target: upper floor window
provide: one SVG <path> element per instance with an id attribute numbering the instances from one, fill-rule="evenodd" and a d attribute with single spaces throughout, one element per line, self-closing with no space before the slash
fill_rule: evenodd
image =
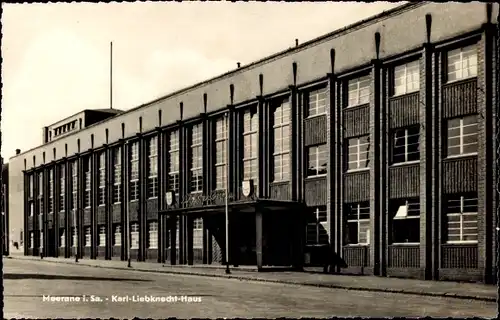
<path id="1" fill-rule="evenodd" d="M 323 175 L 327 173 L 327 168 L 328 154 L 327 145 L 322 143 L 321 145 L 313 146 L 307 148 L 308 165 L 307 174 L 308 177 Z"/>
<path id="2" fill-rule="evenodd" d="M 91 157 L 88 157 L 85 162 L 84 164 L 85 178 L 85 190 L 84 207 L 87 208 L 91 207 L 91 174 L 92 172 Z"/>
<path id="3" fill-rule="evenodd" d="M 65 167 L 66 166 L 62 165 L 59 168 L 59 175 L 60 179 L 59 188 L 60 193 L 59 196 L 59 211 L 64 211 L 65 209 L 65 197 L 66 177 L 66 172 Z"/>
<path id="4" fill-rule="evenodd" d="M 274 182 L 283 181 L 288 181 L 290 174 L 290 103 L 289 98 L 286 98 L 278 102 L 274 109 L 273 115 L 274 149 L 273 155 L 274 165 Z"/>
<path id="5" fill-rule="evenodd" d="M 456 194 L 448 196 L 445 207 L 447 220 L 447 236 L 446 241 L 449 243 L 477 243 L 478 239 L 478 199 L 477 192 L 473 193 L 467 194 Z"/>
<path id="6" fill-rule="evenodd" d="M 43 196 L 44 192 L 43 191 L 44 187 L 43 180 L 43 172 L 40 172 L 38 175 L 38 193 L 39 197 Z"/>
<path id="7" fill-rule="evenodd" d="M 193 125 L 191 133 L 191 177 L 190 192 L 202 192 L 203 188 L 203 124 L 197 124 Z"/>
<path id="8" fill-rule="evenodd" d="M 106 199 L 106 156 L 105 152 L 101 152 L 99 155 L 99 203 L 97 203 L 101 206 L 105 205 Z"/>
<path id="9" fill-rule="evenodd" d="M 61 229 L 59 235 L 60 233 L 60 247 L 64 247 L 66 246 L 65 231 L 64 229 Z"/>
<path id="10" fill-rule="evenodd" d="M 452 156 L 472 154 L 477 153 L 478 147 L 478 129 L 477 116 L 473 115 L 448 120 L 447 127 L 447 156 Z"/>
<path id="11" fill-rule="evenodd" d="M 457 49 L 449 51 L 447 57 L 447 81 L 450 82 L 454 81 L 473 77 L 477 76 L 477 68 L 478 64 L 477 57 L 477 45 L 469 45 L 471 46 L 464 47 Z"/>
<path id="12" fill-rule="evenodd" d="M 368 104 L 370 101 L 370 86 L 371 80 L 370 76 L 366 76 L 354 79 L 353 79 L 348 82 L 348 103 L 347 107 L 351 107 L 364 104 Z"/>
<path id="13" fill-rule="evenodd" d="M 243 114 L 243 180 L 254 180 L 254 193 L 258 195 L 258 159 L 259 133 L 258 135 L 259 121 L 259 117 L 256 106 L 245 110 Z"/>
<path id="14" fill-rule="evenodd" d="M 49 171 L 49 186 L 48 205 L 48 212 L 51 213 L 54 211 L 54 171 L 55 170 L 51 169 Z"/>
<path id="15" fill-rule="evenodd" d="M 307 108 L 306 117 L 312 117 L 317 115 L 326 114 L 326 99 L 327 97 L 326 88 L 322 88 L 317 90 L 308 92 L 306 96 L 306 104 Z"/>
<path id="16" fill-rule="evenodd" d="M 78 202 L 78 170 L 77 161 L 73 161 L 71 164 L 71 171 L 72 177 L 71 175 L 72 181 L 72 193 L 71 208 L 76 210 Z"/>
<path id="17" fill-rule="evenodd" d="M 227 117 L 223 117 L 218 119 L 215 123 L 215 138 L 216 150 L 215 171 L 216 189 L 225 189 L 227 184 L 227 150 L 228 136 Z"/>
<path id="18" fill-rule="evenodd" d="M 121 240 L 122 242 L 121 235 L 121 225 L 115 225 L 114 228 L 113 232 L 114 232 L 113 242 L 113 246 L 121 246 Z"/>
<path id="19" fill-rule="evenodd" d="M 370 244 L 370 205 L 368 201 L 365 202 L 355 203 L 346 205 L 346 211 L 345 215 L 347 218 L 347 231 L 345 234 L 346 244 Z"/>
<path id="20" fill-rule="evenodd" d="M 171 191 L 175 194 L 179 194 L 179 178 L 180 180 L 179 169 L 180 171 L 179 162 L 180 144 L 179 129 L 174 131 L 170 132 L 169 139 L 169 156 L 168 179 L 168 185 Z"/>
<path id="21" fill-rule="evenodd" d="M 106 227 L 104 226 L 100 226 L 99 229 L 99 241 L 98 246 L 103 247 L 107 246 L 106 245 Z"/>
<path id="22" fill-rule="evenodd" d="M 34 177 L 35 176 L 31 175 L 29 177 L 29 198 L 33 198 L 34 194 Z"/>
<path id="23" fill-rule="evenodd" d="M 401 65 L 394 68 L 394 95 L 401 95 L 417 91 L 420 89 L 420 71 L 419 60 L 405 64 Z"/>
<path id="24" fill-rule="evenodd" d="M 390 201 L 390 206 L 392 221 L 392 243 L 420 243 L 420 205 L 419 198 L 410 198 L 408 199 L 395 199 Z"/>
<path id="25" fill-rule="evenodd" d="M 324 244 L 328 244 L 327 222 L 327 210 L 326 206 L 318 206 L 316 207 L 312 207 L 308 213 L 307 217 L 308 219 L 306 229 L 306 245 Z"/>
<path id="26" fill-rule="evenodd" d="M 158 195 L 158 139 L 156 135 L 149 140 L 148 145 L 148 168 L 147 166 L 148 174 L 148 186 L 147 190 L 148 194 L 148 198 L 156 198 Z"/>
<path id="27" fill-rule="evenodd" d="M 393 135 L 392 163 L 400 163 L 412 161 L 416 161 L 420 159 L 420 151 L 419 153 L 420 146 L 419 139 L 420 133 L 419 135 L 420 126 L 413 126 L 411 127 L 394 130 Z"/>
<path id="28" fill-rule="evenodd" d="M 137 201 L 139 198 L 139 142 L 135 142 L 131 143 L 129 157 L 130 155 L 130 180 L 129 184 L 130 188 L 130 201 Z"/>
<path id="29" fill-rule="evenodd" d="M 86 227 L 85 230 L 85 245 L 86 247 L 90 247 L 91 245 L 91 229 L 90 227 Z"/>
<path id="30" fill-rule="evenodd" d="M 369 136 L 363 136 L 356 138 L 348 139 L 347 143 L 348 147 L 348 153 L 347 151 L 348 159 L 348 170 L 354 170 L 359 169 L 368 168 L 369 160 L 368 161 L 369 155 L 369 149 L 370 145 Z"/>
<path id="31" fill-rule="evenodd" d="M 118 147 L 113 149 L 113 164 L 114 168 L 113 175 L 113 203 L 119 203 L 121 202 L 122 192 L 122 164 L 121 147 Z"/>
<path id="32" fill-rule="evenodd" d="M 78 229 L 76 227 L 72 227 L 71 231 L 72 235 L 71 240 L 71 246 L 73 247 L 77 247 L 78 245 Z"/>

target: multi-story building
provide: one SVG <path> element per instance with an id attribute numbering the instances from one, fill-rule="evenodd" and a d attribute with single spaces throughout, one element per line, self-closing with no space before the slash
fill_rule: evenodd
<path id="1" fill-rule="evenodd" d="M 10 214 L 24 214 L 25 254 L 68 257 L 77 253 L 83 258 L 149 260 L 173 264 L 224 263 L 226 254 L 225 219 L 227 191 L 229 262 L 235 264 L 298 266 L 314 262 L 314 247 L 328 245 L 348 264 L 344 271 L 385 276 L 493 281 L 495 272 L 496 233 L 495 152 L 497 80 L 497 5 L 481 3 L 410 3 L 243 67 L 65 135 L 10 159 Z"/>

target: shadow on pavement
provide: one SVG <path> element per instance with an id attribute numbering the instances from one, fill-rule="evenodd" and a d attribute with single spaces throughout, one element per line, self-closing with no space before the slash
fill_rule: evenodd
<path id="1" fill-rule="evenodd" d="M 129 281 L 150 282 L 153 280 L 136 279 L 118 278 L 114 278 L 83 276 L 70 276 L 58 275 L 44 274 L 40 274 L 18 273 L 20 274 L 5 273 L 3 276 L 5 280 L 17 280 L 30 279 L 53 280 L 71 280 L 94 281 Z"/>

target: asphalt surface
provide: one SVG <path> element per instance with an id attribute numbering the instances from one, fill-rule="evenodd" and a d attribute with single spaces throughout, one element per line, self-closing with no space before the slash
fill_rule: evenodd
<path id="1" fill-rule="evenodd" d="M 270 283 L 258 283 L 228 279 L 104 269 L 73 265 L 55 264 L 33 261 L 8 259 L 4 261 L 4 318 L 134 318 L 169 318 L 268 317 L 322 317 L 343 316 L 386 317 L 478 317 L 491 318 L 497 315 L 497 303 L 447 298 L 429 297 L 413 295 L 342 290 Z M 152 297 L 164 301 L 133 301 L 145 299 Z M 72 299 L 72 301 L 43 301 L 49 299 Z"/>

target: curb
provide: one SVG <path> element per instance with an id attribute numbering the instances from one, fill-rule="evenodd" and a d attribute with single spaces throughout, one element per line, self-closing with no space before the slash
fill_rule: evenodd
<path id="1" fill-rule="evenodd" d="M 444 292 L 445 293 L 438 293 L 421 291 L 417 291 L 401 289 L 377 288 L 357 287 L 345 285 L 341 285 L 318 283 L 308 283 L 289 280 L 266 279 L 250 276 L 244 276 L 220 274 L 210 274 L 198 272 L 171 270 L 154 270 L 138 268 L 118 267 L 87 264 L 80 262 L 78 263 L 66 261 L 39 260 L 14 257 L 5 257 L 8 259 L 22 260 L 37 261 L 60 264 L 75 265 L 98 268 L 117 270 L 138 271 L 138 272 L 170 274 L 218 278 L 223 278 L 244 281 L 248 281 L 264 283 L 272 283 L 313 287 L 322 288 L 338 289 L 354 291 L 375 292 L 379 292 L 401 294 L 434 297 L 454 298 L 456 299 L 482 301 L 487 302 L 496 302 L 497 298 L 461 294 Z"/>

